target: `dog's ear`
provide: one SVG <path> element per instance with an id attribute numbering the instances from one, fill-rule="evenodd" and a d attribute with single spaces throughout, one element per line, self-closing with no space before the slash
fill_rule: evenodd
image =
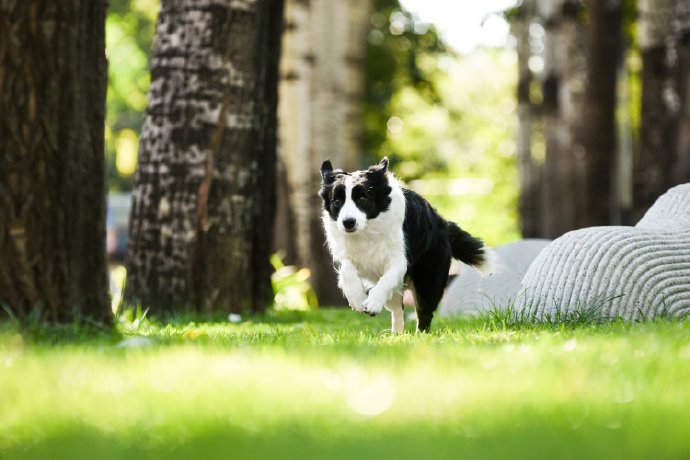
<path id="1" fill-rule="evenodd" d="M 319 196 L 323 199 L 326 210 L 328 207 L 328 190 L 330 186 L 334 183 L 335 179 L 335 175 L 333 171 L 333 167 L 330 160 L 326 160 L 322 163 L 320 171 L 322 178 L 321 186 L 319 192 Z"/>
<path id="2" fill-rule="evenodd" d="M 320 169 L 323 183 L 328 184 L 332 183 L 334 179 L 333 174 L 333 167 L 330 160 L 325 160 L 322 164 Z"/>
<path id="3" fill-rule="evenodd" d="M 368 172 L 369 173 L 379 175 L 385 175 L 388 169 L 389 161 L 387 157 L 384 157 L 377 165 L 371 166 L 369 167 Z"/>
<path id="4" fill-rule="evenodd" d="M 387 171 L 389 165 L 389 161 L 388 157 L 384 157 L 379 163 L 378 166 L 384 174 Z"/>

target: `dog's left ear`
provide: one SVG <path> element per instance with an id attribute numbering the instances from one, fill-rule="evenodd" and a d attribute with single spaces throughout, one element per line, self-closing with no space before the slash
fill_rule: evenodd
<path id="1" fill-rule="evenodd" d="M 320 169 L 323 183 L 325 184 L 329 184 L 333 182 L 333 168 L 332 164 L 329 160 L 325 160 L 322 164 Z"/>
<path id="2" fill-rule="evenodd" d="M 388 169 L 389 161 L 387 157 L 384 157 L 378 164 L 373 166 L 369 167 L 368 172 L 373 173 L 380 174 L 384 174 L 386 173 Z"/>

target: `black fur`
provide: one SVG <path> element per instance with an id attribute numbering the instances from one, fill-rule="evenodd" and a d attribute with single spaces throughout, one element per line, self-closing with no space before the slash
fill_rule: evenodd
<path id="1" fill-rule="evenodd" d="M 405 219 L 403 227 L 406 243 L 406 252 L 408 263 L 406 278 L 412 284 L 415 300 L 418 319 L 418 329 L 425 332 L 429 331 L 433 315 L 443 295 L 448 279 L 451 258 L 455 258 L 470 265 L 480 265 L 486 260 L 482 241 L 462 230 L 454 223 L 446 221 L 423 197 L 412 191 L 403 188 L 406 205 Z"/>
<path id="2" fill-rule="evenodd" d="M 483 242 L 462 229 L 452 222 L 448 222 L 448 234 L 453 258 L 457 259 L 466 264 L 474 266 L 481 265 L 485 260 L 485 255 L 483 249 Z"/>

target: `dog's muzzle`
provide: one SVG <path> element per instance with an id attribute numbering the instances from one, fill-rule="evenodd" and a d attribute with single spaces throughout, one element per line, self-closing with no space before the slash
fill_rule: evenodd
<path id="1" fill-rule="evenodd" d="M 342 221 L 343 226 L 346 232 L 354 232 L 356 229 L 356 220 L 352 218 L 347 218 Z"/>

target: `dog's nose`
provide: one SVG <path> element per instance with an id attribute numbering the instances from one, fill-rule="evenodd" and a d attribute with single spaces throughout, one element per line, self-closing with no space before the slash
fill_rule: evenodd
<path id="1" fill-rule="evenodd" d="M 343 225 L 346 230 L 350 230 L 354 228 L 355 227 L 356 221 L 354 218 L 348 218 L 343 220 Z"/>

